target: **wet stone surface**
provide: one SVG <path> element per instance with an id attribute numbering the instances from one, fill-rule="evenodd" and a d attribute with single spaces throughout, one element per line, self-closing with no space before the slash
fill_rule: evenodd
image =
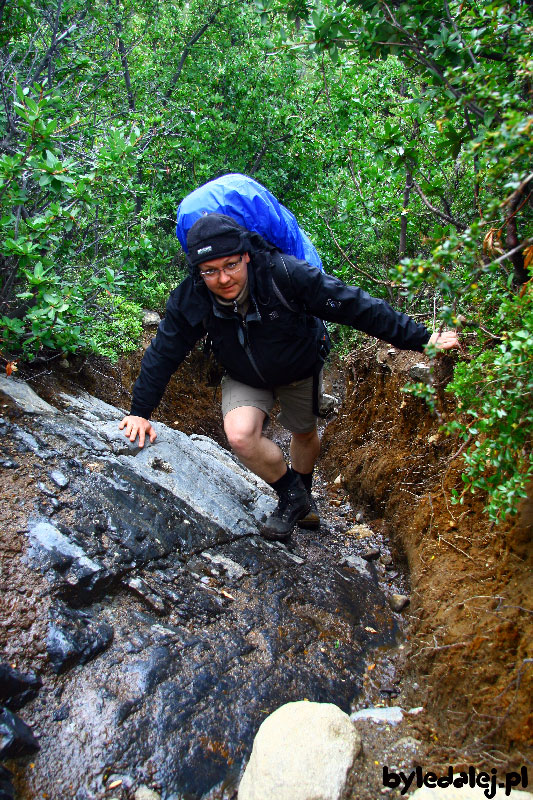
<path id="1" fill-rule="evenodd" d="M 51 599 L 47 644 L 49 664 L 39 696 L 25 708 L 25 720 L 31 725 L 41 744 L 32 769 L 17 769 L 19 797 L 91 800 L 114 796 L 125 798 L 143 783 L 157 789 L 163 799 L 231 796 L 261 721 L 283 703 L 305 699 L 336 704 L 349 713 L 362 687 L 365 661 L 373 648 L 393 643 L 397 625 L 379 583 L 377 563 L 360 558 L 368 543 L 344 535 L 350 523 L 316 532 L 296 531 L 289 546 L 264 541 L 256 534 L 261 520 L 275 505 L 264 484 L 249 474 L 225 451 L 204 437 L 187 437 L 160 424 L 157 444 L 141 450 L 129 444 L 116 428 L 122 412 L 88 396 L 64 398 L 64 410 L 47 409 L 41 403 L 4 427 L 22 453 L 28 449 L 43 467 L 38 477 L 53 496 L 41 491 L 42 503 L 30 517 L 26 562 L 45 575 Z M 110 775 L 128 778 L 111 791 Z M 55 472 L 63 476 L 60 482 L 50 476 Z M 53 506 L 56 492 L 62 503 Z"/>

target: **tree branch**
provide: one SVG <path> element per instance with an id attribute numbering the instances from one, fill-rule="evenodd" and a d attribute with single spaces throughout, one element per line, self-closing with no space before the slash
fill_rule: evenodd
<path id="1" fill-rule="evenodd" d="M 323 220 L 330 234 L 335 245 L 345 260 L 352 268 L 356 272 L 364 276 L 375 284 L 386 286 L 390 291 L 391 282 L 378 279 L 374 276 L 358 267 L 357 265 L 352 262 L 337 240 L 327 220 L 324 215 L 320 214 L 319 215 Z"/>
<path id="2" fill-rule="evenodd" d="M 211 15 L 203 26 L 197 30 L 186 44 L 185 46 L 176 72 L 172 78 L 170 85 L 165 94 L 165 102 L 170 99 L 173 90 L 178 81 L 187 57 L 189 54 L 190 50 L 194 45 L 202 36 L 208 28 L 215 20 L 222 9 L 218 7 Z"/>
<path id="3" fill-rule="evenodd" d="M 433 206 L 426 196 L 424 194 L 417 182 L 413 180 L 412 183 L 413 187 L 426 207 L 434 214 L 442 220 L 454 225 L 458 231 L 464 231 L 467 227 L 443 211 Z"/>

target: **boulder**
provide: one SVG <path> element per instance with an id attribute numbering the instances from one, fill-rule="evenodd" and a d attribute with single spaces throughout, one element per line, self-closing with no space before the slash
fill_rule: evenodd
<path id="1" fill-rule="evenodd" d="M 13 711 L 20 708 L 35 697 L 42 685 L 42 679 L 33 673 L 22 673 L 9 665 L 10 664 L 0 663 L 0 701 Z"/>
<path id="2" fill-rule="evenodd" d="M 113 628 L 105 622 L 99 622 L 93 618 L 91 614 L 62 606 L 58 609 L 50 609 L 50 615 L 51 619 L 47 639 L 47 650 L 53 671 L 58 674 L 77 664 L 85 664 L 111 645 L 113 637 Z"/>
<path id="3" fill-rule="evenodd" d="M 239 787 L 238 800 L 340 800 L 344 795 L 349 771 L 361 747 L 360 738 L 347 714 L 333 704 L 299 701 L 286 704 L 278 709 L 262 723 L 255 738 L 252 753 Z"/>
<path id="4" fill-rule="evenodd" d="M 18 716 L 7 709 L 0 707 L 0 759 L 14 758 L 27 755 L 31 755 L 39 750 L 39 745 L 30 727 L 25 723 Z"/>

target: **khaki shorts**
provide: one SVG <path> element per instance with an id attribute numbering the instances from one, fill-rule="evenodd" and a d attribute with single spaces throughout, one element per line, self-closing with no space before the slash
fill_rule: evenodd
<path id="1" fill-rule="evenodd" d="M 277 421 L 284 427 L 292 433 L 308 433 L 316 427 L 317 418 L 313 412 L 313 376 L 284 386 L 277 387 L 273 390 L 255 388 L 239 382 L 226 375 L 222 378 L 222 410 L 223 416 L 238 407 L 251 406 L 261 410 L 266 414 L 263 430 L 268 426 L 270 413 L 277 398 L 281 407 L 281 411 L 277 417 Z M 319 407 L 322 394 L 322 374 L 319 376 Z"/>

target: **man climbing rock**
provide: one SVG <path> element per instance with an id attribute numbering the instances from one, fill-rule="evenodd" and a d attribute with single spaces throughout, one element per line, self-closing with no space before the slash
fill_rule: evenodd
<path id="1" fill-rule="evenodd" d="M 282 540 L 289 538 L 296 523 L 302 527 L 317 528 L 321 522 L 311 492 L 313 472 L 320 448 L 316 425 L 320 402 L 322 366 L 329 350 L 329 338 L 322 320 L 349 325 L 403 349 L 422 351 L 428 342 L 443 350 L 459 346 L 456 332 L 432 333 L 403 313 L 393 310 L 387 303 L 341 281 L 292 256 L 280 252 L 255 233 L 249 231 L 224 214 L 207 214 L 194 223 L 187 236 L 190 274 L 170 295 L 165 317 L 144 356 L 139 377 L 135 383 L 130 414 L 121 421 L 119 428 L 142 448 L 146 435 L 152 443 L 157 436 L 149 418 L 159 403 L 169 379 L 198 340 L 208 334 L 214 356 L 224 369 L 222 384 L 222 407 L 225 433 L 234 452 L 247 467 L 270 484 L 278 496 L 278 505 L 261 530 L 264 538 Z M 290 467 L 278 446 L 263 434 L 276 397 L 281 407 L 279 422 L 291 432 Z"/>

